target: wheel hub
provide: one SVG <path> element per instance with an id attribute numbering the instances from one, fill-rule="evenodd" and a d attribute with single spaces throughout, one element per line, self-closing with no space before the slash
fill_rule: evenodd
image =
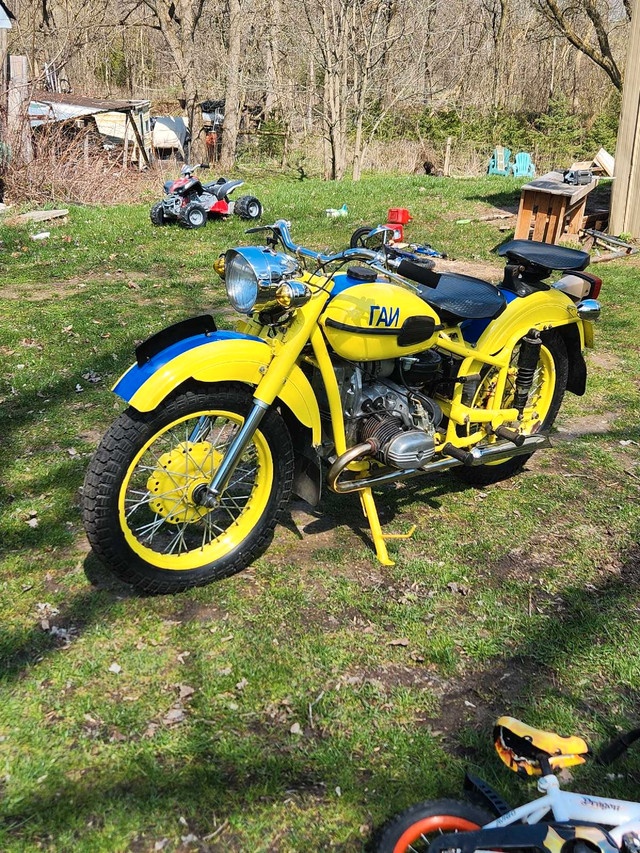
<path id="1" fill-rule="evenodd" d="M 208 486 L 222 458 L 221 454 L 206 441 L 194 443 L 186 441 L 181 443 L 158 458 L 157 467 L 147 481 L 147 489 L 152 495 L 149 505 L 152 511 L 164 517 L 168 523 L 174 524 L 195 522 L 207 515 L 211 509 L 198 503 L 194 495 L 195 490 L 201 491 Z"/>

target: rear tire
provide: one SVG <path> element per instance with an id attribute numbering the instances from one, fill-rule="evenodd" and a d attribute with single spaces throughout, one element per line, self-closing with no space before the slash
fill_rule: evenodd
<path id="1" fill-rule="evenodd" d="M 483 809 L 463 801 L 444 799 L 423 802 L 411 807 L 394 818 L 384 827 L 375 847 L 375 853 L 405 853 L 409 851 L 424 853 L 428 850 L 430 839 L 438 835 L 453 832 L 474 831 L 496 818 Z"/>
<path id="2" fill-rule="evenodd" d="M 163 202 L 159 201 L 152 206 L 150 210 L 150 220 L 154 226 L 162 226 L 166 225 L 168 221 L 164 215 Z"/>
<path id="3" fill-rule="evenodd" d="M 560 409 L 566 389 L 568 378 L 568 357 L 564 341 L 557 331 L 553 330 L 542 334 L 543 346 L 552 360 L 554 368 L 554 375 L 546 380 L 555 382 L 550 404 L 542 419 L 524 434 L 532 434 L 536 432 L 549 432 Z M 458 478 L 472 485 L 484 486 L 493 484 L 512 477 L 521 470 L 534 453 L 514 457 L 502 463 L 472 467 L 457 467 L 451 470 Z M 485 368 L 481 373 L 483 379 L 488 376 L 491 368 Z M 506 393 L 501 405 L 508 406 L 509 401 Z M 539 364 L 542 362 L 542 355 Z"/>
<path id="4" fill-rule="evenodd" d="M 177 218 L 179 225 L 185 228 L 190 229 L 200 228 L 205 226 L 207 222 L 207 212 L 203 205 L 196 201 L 190 201 L 181 208 Z"/>
<path id="5" fill-rule="evenodd" d="M 263 211 L 262 203 L 254 196 L 246 195 L 239 198 L 235 201 L 234 210 L 234 214 L 245 220 L 255 220 L 261 218 Z"/>

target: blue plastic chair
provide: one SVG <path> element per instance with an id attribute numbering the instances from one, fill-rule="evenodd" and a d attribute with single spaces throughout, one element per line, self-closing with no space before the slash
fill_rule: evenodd
<path id="1" fill-rule="evenodd" d="M 512 167 L 510 162 L 511 152 L 508 148 L 501 146 L 497 146 L 494 150 L 488 166 L 487 174 L 492 174 L 505 176 L 508 175 Z"/>
<path id="2" fill-rule="evenodd" d="M 532 161 L 529 153 L 523 152 L 518 152 L 515 157 L 512 167 L 513 177 L 526 177 L 531 178 L 535 177 L 535 166 Z"/>

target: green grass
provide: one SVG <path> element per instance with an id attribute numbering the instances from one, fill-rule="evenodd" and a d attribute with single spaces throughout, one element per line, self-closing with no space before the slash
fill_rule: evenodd
<path id="1" fill-rule="evenodd" d="M 520 477 L 479 492 L 445 476 L 385 492 L 379 503 L 387 530 L 419 526 L 413 541 L 391 546 L 397 565 L 387 569 L 375 563 L 356 498 L 327 495 L 317 518 L 296 507 L 266 556 L 244 573 L 221 583 L 174 597 L 141 598 L 109 576 L 87 551 L 78 511 L 78 492 L 91 452 L 121 407 L 108 388 L 131 361 L 134 342 L 185 316 L 210 310 L 227 325 L 225 290 L 210 269 L 220 251 L 245 239 L 240 221 L 213 223 L 196 233 L 150 227 L 147 206 L 72 209 L 67 223 L 47 225 L 51 239 L 34 243 L 27 228 L 0 227 L 1 482 L 0 713 L 0 849 L 4 851 L 150 851 L 166 837 L 165 850 L 187 849 L 181 837 L 198 836 L 188 850 L 364 850 L 374 825 L 418 799 L 460 793 L 464 765 L 471 765 L 517 803 L 533 792 L 500 764 L 490 744 L 491 720 L 505 712 L 601 743 L 618 727 L 636 726 L 640 676 L 639 427 L 638 266 L 632 259 L 601 267 L 604 309 L 585 398 L 567 397 L 557 426 L 578 434 L 535 459 Z M 516 181 L 385 177 L 335 185 L 312 181 L 261 180 L 246 185 L 265 202 L 265 219 L 291 218 L 294 239 L 319 249 L 343 247 L 357 224 L 383 222 L 388 206 L 408 206 L 414 218 L 407 232 L 459 258 L 497 263 L 490 250 L 504 238 L 499 221 L 455 225 L 455 219 L 482 215 L 490 204 L 512 205 L 520 192 Z M 639 779 L 640 759 L 631 753 L 610 779 L 589 768 L 575 770 L 571 786 L 591 793 L 629 796 Z M 324 208 L 349 204 L 349 218 L 330 221 Z M 183 711 L 183 719 L 171 722 L 170 711 Z"/>

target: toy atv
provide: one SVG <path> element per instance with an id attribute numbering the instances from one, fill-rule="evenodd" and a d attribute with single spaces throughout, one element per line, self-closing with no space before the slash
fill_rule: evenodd
<path id="1" fill-rule="evenodd" d="M 205 226 L 209 215 L 221 218 L 234 214 L 245 220 L 259 219 L 263 211 L 262 203 L 255 197 L 249 195 L 241 196 L 235 201 L 229 200 L 229 195 L 245 183 L 240 180 L 231 180 L 221 177 L 217 181 L 203 184 L 194 173 L 196 169 L 209 169 L 208 165 L 201 164 L 193 166 L 185 165 L 181 171 L 181 177 L 175 181 L 169 180 L 164 183 L 165 197 L 151 207 L 150 218 L 153 225 L 160 226 L 176 221 L 183 227 L 191 229 Z"/>

